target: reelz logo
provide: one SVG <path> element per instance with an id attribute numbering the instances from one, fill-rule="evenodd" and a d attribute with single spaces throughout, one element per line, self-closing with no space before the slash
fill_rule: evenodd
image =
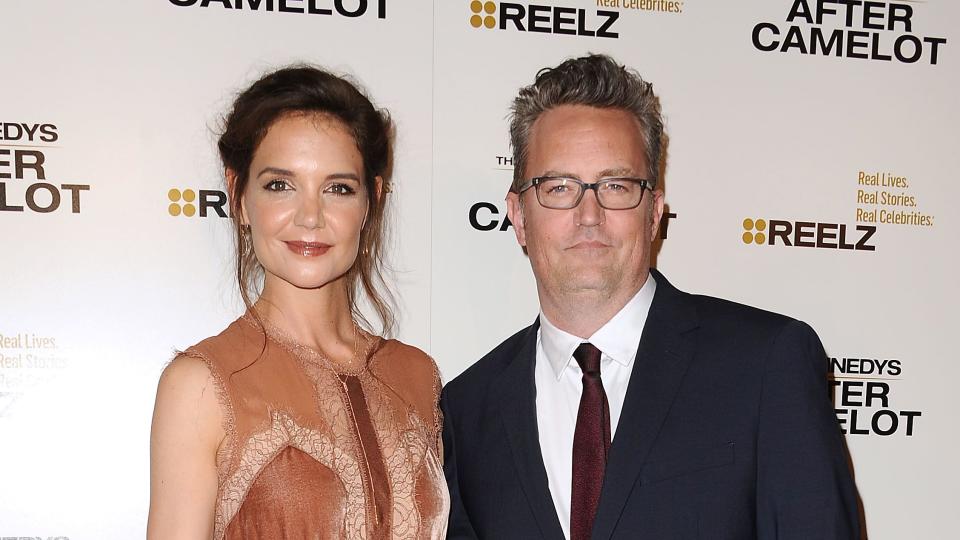
<path id="1" fill-rule="evenodd" d="M 46 159 L 44 143 L 54 143 L 60 140 L 56 124 L 14 123 L 2 122 L 0 126 L 0 212 L 24 212 L 26 208 L 35 213 L 52 213 L 60 208 L 65 195 L 69 200 L 71 212 L 76 214 L 81 212 L 81 192 L 90 190 L 90 185 L 64 183 L 57 185 L 47 182 L 45 167 Z M 24 186 L 19 182 L 6 182 L 10 180 L 28 180 L 28 174 L 35 182 Z M 15 141 L 17 144 L 5 144 L 5 141 Z"/>
<path id="2" fill-rule="evenodd" d="M 320 15 L 338 15 L 350 18 L 356 18 L 364 15 L 368 12 L 370 2 L 365 0 L 206 0 L 168 0 L 174 5 L 180 7 L 189 7 L 198 6 L 205 9 L 213 4 L 226 9 L 257 11 L 263 10 L 270 12 L 275 11 L 289 13 Z M 386 0 L 375 0 L 377 4 L 376 14 L 379 19 L 386 19 Z"/>
<path id="3" fill-rule="evenodd" d="M 613 25 L 618 21 L 620 13 L 616 11 L 598 10 L 591 14 L 588 10 L 580 8 L 519 3 L 472 0 L 470 4 L 471 12 L 470 21 L 471 27 L 539 33 L 608 38 L 619 38 L 619 33 L 613 30 Z"/>
<path id="4" fill-rule="evenodd" d="M 174 216 L 194 217 L 199 212 L 199 217 L 211 217 L 215 214 L 221 218 L 227 218 L 229 213 L 225 210 L 228 200 L 227 194 L 223 191 L 199 189 L 201 190 L 172 188 L 167 193 L 169 215 Z"/>
<path id="5" fill-rule="evenodd" d="M 878 229 L 874 226 L 857 225 L 849 227 L 857 232 L 848 234 L 848 225 L 844 224 L 799 221 L 773 220 L 745 218 L 742 223 L 744 231 L 741 238 L 745 244 L 770 245 L 781 245 L 789 247 L 804 247 L 864 251 L 876 251 L 876 245 L 869 243 Z"/>

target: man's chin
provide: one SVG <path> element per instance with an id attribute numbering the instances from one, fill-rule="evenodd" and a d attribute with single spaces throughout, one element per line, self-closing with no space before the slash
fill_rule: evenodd
<path id="1" fill-rule="evenodd" d="M 588 275 L 580 274 L 570 276 L 569 278 L 562 281 L 561 289 L 570 294 L 591 294 L 602 293 L 610 290 L 616 287 L 616 283 L 611 279 L 609 275 Z"/>

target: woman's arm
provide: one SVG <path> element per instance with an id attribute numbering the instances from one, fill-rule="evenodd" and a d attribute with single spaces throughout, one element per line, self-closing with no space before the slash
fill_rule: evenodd
<path id="1" fill-rule="evenodd" d="M 209 539 L 213 536 L 214 515 L 217 487 L 216 452 L 225 435 L 222 423 L 223 414 L 217 399 L 213 378 L 206 364 L 200 359 L 180 355 L 165 369 L 159 382 L 151 434 L 151 497 L 147 531 L 148 540 L 183 539 Z"/>

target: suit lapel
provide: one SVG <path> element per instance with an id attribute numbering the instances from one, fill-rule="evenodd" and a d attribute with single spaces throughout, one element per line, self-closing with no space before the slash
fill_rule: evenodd
<path id="1" fill-rule="evenodd" d="M 640 344 L 626 393 L 619 423 L 611 447 L 592 537 L 596 539 L 606 539 L 611 537 L 628 498 L 634 488 L 642 466 L 652 447 L 693 357 L 695 340 L 687 333 L 697 327 L 696 311 L 690 296 L 674 288 L 661 274 L 652 269 L 657 285 L 657 290 L 641 337 Z"/>
<path id="2" fill-rule="evenodd" d="M 547 539 L 564 538 L 551 496 L 539 442 L 535 400 L 536 396 L 534 374 L 537 332 L 539 325 L 538 321 L 530 327 L 516 356 L 499 376 L 495 385 L 499 393 L 497 401 L 520 484 L 534 515 L 542 536 Z"/>

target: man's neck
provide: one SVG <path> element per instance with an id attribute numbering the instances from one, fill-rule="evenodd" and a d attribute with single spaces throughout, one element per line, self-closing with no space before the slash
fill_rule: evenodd
<path id="1" fill-rule="evenodd" d="M 540 288 L 538 290 L 542 312 L 554 327 L 581 338 L 587 339 L 608 322 L 639 292 L 649 278 L 649 274 L 645 274 L 642 280 L 634 286 L 611 291 L 593 289 L 576 291 L 565 291 L 560 294 L 553 294 Z"/>

